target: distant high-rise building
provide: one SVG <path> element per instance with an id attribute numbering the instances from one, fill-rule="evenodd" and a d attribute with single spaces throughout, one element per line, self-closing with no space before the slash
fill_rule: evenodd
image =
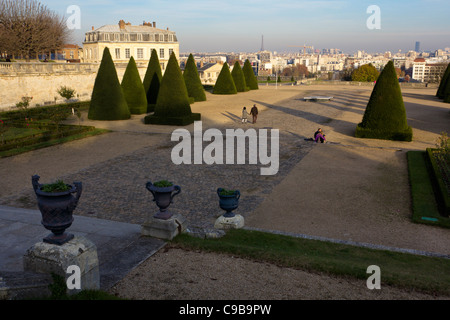
<path id="1" fill-rule="evenodd" d="M 418 40 L 415 44 L 415 50 L 416 52 L 420 52 L 420 43 Z"/>
<path id="2" fill-rule="evenodd" d="M 264 51 L 264 38 L 262 34 L 261 48 L 260 52 L 261 51 Z"/>

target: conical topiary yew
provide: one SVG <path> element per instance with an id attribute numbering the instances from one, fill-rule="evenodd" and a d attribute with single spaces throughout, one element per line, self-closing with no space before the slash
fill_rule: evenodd
<path id="1" fill-rule="evenodd" d="M 356 137 L 363 138 L 370 138 L 391 140 L 412 141 L 412 128 L 407 123 L 406 112 L 396 72 L 392 61 L 389 61 L 378 78 L 365 111 L 362 122 L 356 127 Z"/>
<path id="2" fill-rule="evenodd" d="M 111 57 L 109 49 L 106 47 L 103 52 L 102 60 L 96 77 L 92 95 L 88 114 L 88 118 L 92 120 L 122 120 L 130 118 L 130 112 L 120 84 L 115 66 Z"/>
<path id="3" fill-rule="evenodd" d="M 213 89 L 213 94 L 237 94 L 236 86 L 235 85 L 229 68 L 227 63 L 225 62 L 217 79 Z"/>
<path id="4" fill-rule="evenodd" d="M 244 92 L 249 91 L 249 89 L 246 84 L 245 77 L 239 62 L 237 61 L 236 61 L 231 72 L 232 77 L 236 87 L 237 92 Z"/>
<path id="5" fill-rule="evenodd" d="M 194 101 L 206 101 L 206 95 L 198 73 L 198 70 L 194 58 L 192 54 L 190 54 L 187 60 L 185 69 L 183 73 L 183 77 L 185 82 L 188 94 L 189 97 L 194 98 Z"/>
<path id="6" fill-rule="evenodd" d="M 438 89 L 436 95 L 439 99 L 444 99 L 445 97 L 444 95 L 446 86 L 450 77 L 450 63 L 449 63 L 444 73 L 442 78 Z"/>
<path id="7" fill-rule="evenodd" d="M 129 109 L 131 114 L 142 114 L 147 112 L 147 100 L 145 90 L 138 71 L 135 61 L 133 57 L 131 57 L 128 64 L 122 80 L 121 86 Z"/>
<path id="8" fill-rule="evenodd" d="M 157 53 L 155 49 L 153 49 L 151 55 L 149 62 L 143 82 L 145 93 L 146 91 L 147 103 L 148 103 L 147 112 L 153 112 L 157 99 L 159 92 L 160 85 L 162 78 L 162 73 L 160 64 L 159 59 Z"/>
<path id="9" fill-rule="evenodd" d="M 255 75 L 252 67 L 249 60 L 248 59 L 244 62 L 243 71 L 246 83 L 250 90 L 255 90 L 259 89 L 257 79 Z"/>
<path id="10" fill-rule="evenodd" d="M 154 114 L 146 116 L 144 123 L 149 124 L 178 125 L 187 125 L 197 120 L 200 120 L 200 114 L 196 113 L 192 113 L 190 106 L 186 85 L 175 55 L 173 52 L 169 59 L 168 64 L 162 79 Z"/>

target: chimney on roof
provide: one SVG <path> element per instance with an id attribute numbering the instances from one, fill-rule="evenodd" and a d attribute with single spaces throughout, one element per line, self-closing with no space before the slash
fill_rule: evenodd
<path id="1" fill-rule="evenodd" d="M 125 29 L 125 21 L 124 20 L 120 20 L 119 23 L 119 27 L 121 30 Z"/>
<path id="2" fill-rule="evenodd" d="M 153 22 L 153 28 L 156 28 L 156 22 Z"/>
<path id="3" fill-rule="evenodd" d="M 92 32 L 94 30 L 94 26 L 92 26 Z"/>

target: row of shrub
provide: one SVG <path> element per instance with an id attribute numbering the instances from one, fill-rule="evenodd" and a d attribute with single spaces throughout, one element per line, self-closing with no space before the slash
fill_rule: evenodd
<path id="1" fill-rule="evenodd" d="M 218 77 L 213 89 L 213 94 L 236 94 L 239 92 L 245 92 L 251 90 L 258 90 L 258 82 L 250 63 L 248 59 L 245 62 L 243 67 L 241 69 L 240 63 L 236 61 L 231 72 L 227 63 L 224 64 Z"/>
<path id="2" fill-rule="evenodd" d="M 67 118 L 72 112 L 72 108 L 75 110 L 87 110 L 89 107 L 90 101 L 79 101 L 75 102 L 60 104 L 35 107 L 27 109 L 13 110 L 6 111 L 0 112 L 0 118 L 7 121 L 9 120 L 14 121 L 22 121 L 26 118 L 30 118 L 36 120 L 42 120 L 49 119 L 49 114 L 56 112 L 64 114 Z"/>
<path id="3" fill-rule="evenodd" d="M 78 134 L 95 130 L 95 127 L 91 126 L 82 126 L 60 125 L 59 130 L 55 130 L 56 126 L 51 124 L 47 125 L 40 124 L 38 127 L 45 131 L 31 135 L 23 137 L 12 139 L 8 139 L 5 143 L 0 145 L 0 152 L 23 147 L 37 144 L 45 142 Z"/>
<path id="4" fill-rule="evenodd" d="M 116 70 L 108 48 L 105 48 L 100 66 L 95 82 L 88 114 L 88 118 L 92 120 L 122 120 L 129 119 L 132 114 L 141 114 L 154 112 L 154 114 L 145 117 L 144 123 L 167 124 L 176 124 L 183 125 L 191 123 L 200 118 L 200 114 L 192 114 L 190 104 L 196 101 L 206 100 L 192 55 L 189 57 L 184 78 L 174 53 L 170 56 L 166 70 L 163 77 L 156 50 L 152 50 L 152 54 L 143 81 L 141 81 L 133 56 L 131 57 L 121 83 L 119 83 Z"/>

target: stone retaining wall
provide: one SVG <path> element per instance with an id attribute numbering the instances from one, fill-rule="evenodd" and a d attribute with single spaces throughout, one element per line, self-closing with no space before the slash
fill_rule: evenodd
<path id="1" fill-rule="evenodd" d="M 12 108 L 25 96 L 29 96 L 34 98 L 30 101 L 31 106 L 52 104 L 64 102 L 64 99 L 57 93 L 57 89 L 64 85 L 76 90 L 76 99 L 83 101 L 90 99 L 95 80 L 99 66 L 97 63 L 0 63 L 0 110 L 7 110 Z M 126 64 L 115 65 L 120 82 L 126 69 Z M 146 70 L 146 66 L 139 66 L 138 69 L 143 80 Z"/>

